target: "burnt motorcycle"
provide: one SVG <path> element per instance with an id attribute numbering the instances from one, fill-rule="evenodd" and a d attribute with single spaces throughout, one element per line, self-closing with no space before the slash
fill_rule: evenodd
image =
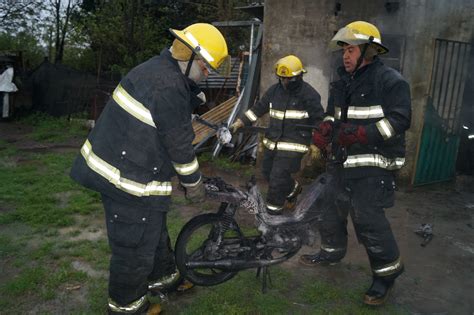
<path id="1" fill-rule="evenodd" d="M 326 171 L 322 174 L 310 185 L 304 189 L 292 214 L 288 215 L 270 215 L 254 178 L 249 181 L 245 190 L 233 186 L 218 178 L 206 178 L 204 182 L 208 196 L 221 202 L 217 213 L 209 213 L 198 215 L 185 224 L 178 236 L 175 248 L 176 265 L 182 276 L 196 285 L 207 286 L 217 285 L 231 279 L 241 270 L 257 268 L 257 277 L 263 270 L 262 291 L 266 292 L 267 282 L 270 278 L 268 267 L 284 262 L 295 255 L 303 245 L 311 245 L 315 237 L 313 226 L 319 222 L 324 214 L 334 203 L 342 188 L 342 166 L 347 156 L 346 148 L 336 145 L 337 131 L 332 134 L 330 151 L 322 152 L 326 165 Z M 246 235 L 234 218 L 239 209 L 245 209 L 255 216 L 258 235 Z M 227 127 L 213 124 L 197 116 L 193 119 L 216 130 L 217 139 L 224 145 L 228 145 L 232 137 Z M 250 127 L 253 132 L 265 132 L 266 128 Z M 305 129 L 317 129 L 313 126 L 297 125 Z M 338 131 L 339 124 L 332 126 Z"/>

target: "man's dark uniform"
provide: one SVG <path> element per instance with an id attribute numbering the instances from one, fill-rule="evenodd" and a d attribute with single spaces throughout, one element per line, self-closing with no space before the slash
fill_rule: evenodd
<path id="1" fill-rule="evenodd" d="M 177 173 L 182 185 L 190 187 L 199 183 L 201 176 L 192 144 L 194 135 L 191 123 L 192 105 L 196 94 L 191 91 L 193 84 L 181 71 L 176 61 L 166 48 L 161 54 L 132 69 L 115 90 L 71 169 L 71 177 L 84 186 L 101 193 L 105 211 L 109 242 L 112 252 L 109 283 L 109 309 L 115 312 L 137 312 L 144 308 L 148 289 L 162 284 L 175 276 L 176 270 L 166 225 L 166 214 L 169 209 L 172 188 L 170 179 Z"/>
<path id="2" fill-rule="evenodd" d="M 298 128 L 297 124 L 315 125 L 317 121 L 321 121 L 323 116 L 323 110 L 318 92 L 300 78 L 290 83 L 287 89 L 283 88 L 282 84 L 278 83 L 270 87 L 258 103 L 246 112 L 242 119 L 245 125 L 249 125 L 265 114 L 269 112 L 270 120 L 268 129 L 263 140 L 263 144 L 265 148 L 262 166 L 262 173 L 269 182 L 267 197 L 267 208 L 277 213 L 282 210 L 286 199 L 293 197 L 300 187 L 297 181 L 292 178 L 291 174 L 299 171 L 302 157 L 308 150 L 311 139 L 311 130 Z"/>
<path id="3" fill-rule="evenodd" d="M 338 261 L 345 256 L 347 245 L 347 215 L 350 211 L 358 239 L 364 245 L 369 257 L 374 277 L 382 277 L 388 280 L 393 279 L 403 271 L 403 267 L 398 248 L 389 224 L 385 216 L 384 209 L 394 206 L 394 193 L 395 185 L 393 172 L 403 166 L 405 161 L 405 131 L 410 127 L 411 113 L 411 105 L 409 85 L 398 72 L 385 65 L 376 57 L 373 62 L 357 71 L 353 77 L 341 68 L 341 79 L 331 84 L 331 88 L 326 120 L 342 121 L 356 125 L 363 125 L 366 131 L 368 144 L 356 143 L 349 147 L 347 159 L 344 163 L 344 173 L 345 194 L 338 199 L 335 207 L 326 213 L 320 228 L 322 241 L 320 254 L 329 261 Z"/>

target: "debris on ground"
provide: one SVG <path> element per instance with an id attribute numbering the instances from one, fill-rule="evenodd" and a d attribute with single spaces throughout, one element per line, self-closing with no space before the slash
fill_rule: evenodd
<path id="1" fill-rule="evenodd" d="M 432 240 L 433 236 L 433 225 L 429 223 L 425 223 L 427 224 L 422 224 L 414 231 L 415 233 L 416 234 L 424 238 L 423 239 L 423 240 L 421 244 L 419 244 L 423 247 L 424 247 Z"/>

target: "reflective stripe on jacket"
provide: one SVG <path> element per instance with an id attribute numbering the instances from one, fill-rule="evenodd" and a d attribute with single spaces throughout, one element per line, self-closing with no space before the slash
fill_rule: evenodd
<path id="1" fill-rule="evenodd" d="M 191 82 L 182 74 L 177 63 L 166 48 L 160 56 L 154 57 L 130 71 L 117 87 L 85 143 L 71 170 L 71 177 L 81 184 L 116 199 L 128 200 L 159 207 L 157 198 L 168 198 L 171 193 L 171 177 L 177 174 L 182 184 L 192 186 L 199 182 L 201 178 L 199 167 L 192 144 L 194 137 L 191 121 L 192 105 Z"/>

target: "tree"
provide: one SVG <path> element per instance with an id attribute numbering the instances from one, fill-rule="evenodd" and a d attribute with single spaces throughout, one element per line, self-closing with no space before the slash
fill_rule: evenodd
<path id="1" fill-rule="evenodd" d="M 72 15 L 77 4 L 74 0 L 67 0 L 67 2 L 63 2 L 62 0 L 50 0 L 51 10 L 54 17 L 55 34 L 55 57 L 54 59 L 55 63 L 61 63 L 63 59 L 64 53 L 64 49 L 66 36 L 69 30 L 68 28 L 71 16 Z"/>
<path id="2" fill-rule="evenodd" d="M 25 70 L 29 70 L 31 67 L 35 67 L 37 65 L 43 60 L 44 56 L 44 52 L 36 36 L 35 36 L 29 32 L 23 31 L 24 32 L 19 32 L 13 35 L 8 33 L 0 33 L 0 46 L 2 50 L 13 51 L 22 51 L 23 55 L 23 59 L 25 66 Z"/>
<path id="3" fill-rule="evenodd" d="M 170 43 L 170 36 L 166 34 L 169 27 L 169 17 L 173 17 L 174 11 L 170 6 L 155 6 L 147 4 L 143 1 L 115 0 L 117 1 L 98 2 L 84 1 L 82 8 L 82 28 L 86 32 L 91 49 L 96 53 L 98 74 L 111 71 L 123 74 L 139 63 L 159 53 L 164 46 Z"/>
<path id="4" fill-rule="evenodd" d="M 43 10 L 43 2 L 39 0 L 24 0 L 20 1 L 12 0 L 0 0 L 0 32 L 15 33 L 19 31 L 25 31 L 25 29 L 30 27 L 34 24 L 37 23 L 40 18 L 39 12 Z"/>
<path id="5" fill-rule="evenodd" d="M 210 22 L 235 18 L 240 13 L 232 8 L 247 3 L 241 0 L 223 0 L 211 1 L 205 0 L 189 2 L 183 1 L 153 0 L 117 0 L 113 1 L 83 0 L 81 6 L 82 28 L 88 36 L 91 49 L 96 53 L 98 73 L 114 71 L 124 74 L 136 65 L 157 54 L 165 47 L 171 44 L 173 37 L 169 32 L 169 28 L 181 29 L 193 23 L 200 22 Z M 223 29 L 223 31 L 234 35 L 231 30 Z"/>

